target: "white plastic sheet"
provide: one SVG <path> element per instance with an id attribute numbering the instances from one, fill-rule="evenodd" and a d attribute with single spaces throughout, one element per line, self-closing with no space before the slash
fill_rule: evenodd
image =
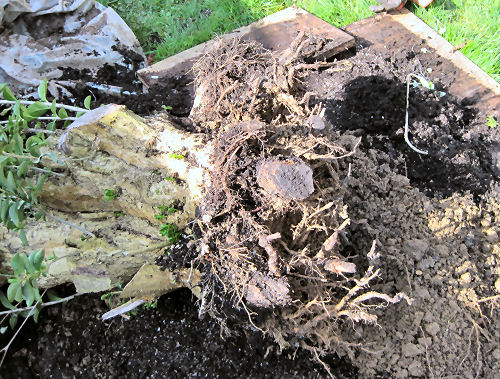
<path id="1" fill-rule="evenodd" d="M 144 57 L 140 44 L 131 30 L 113 9 L 107 8 L 93 0 L 0 0 L 0 83 L 6 82 L 19 92 L 35 87 L 45 78 L 49 79 L 49 91 L 56 97 L 62 92 L 68 96 L 67 89 L 63 88 L 64 82 L 58 82 L 64 68 L 97 70 L 107 64 L 122 64 L 124 59 L 122 51 L 131 50 Z"/>

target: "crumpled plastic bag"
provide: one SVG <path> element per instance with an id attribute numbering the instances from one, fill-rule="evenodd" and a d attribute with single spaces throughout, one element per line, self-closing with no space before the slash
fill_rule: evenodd
<path id="1" fill-rule="evenodd" d="M 0 0 L 0 83 L 7 82 L 11 88 L 19 93 L 29 91 L 39 85 L 44 78 L 49 79 L 48 90 L 55 98 L 61 95 L 70 96 L 71 88 L 65 87 L 67 83 L 59 80 L 65 67 L 79 70 L 86 69 L 97 71 L 106 64 L 124 64 L 124 51 L 133 51 L 143 57 L 145 62 L 144 54 L 136 37 L 127 25 L 113 9 L 105 7 L 94 0 Z"/>

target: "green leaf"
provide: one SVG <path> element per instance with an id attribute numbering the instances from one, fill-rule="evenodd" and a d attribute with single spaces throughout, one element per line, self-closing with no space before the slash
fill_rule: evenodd
<path id="1" fill-rule="evenodd" d="M 48 290 L 47 293 L 47 295 L 49 299 L 51 302 L 61 300 L 61 298 L 56 295 L 53 290 Z"/>
<path id="2" fill-rule="evenodd" d="M 29 260 L 32 265 L 34 266 L 35 251 L 34 253 L 34 251 L 30 253 L 28 257 Z"/>
<path id="3" fill-rule="evenodd" d="M 9 324 L 12 330 L 13 329 L 14 329 L 17 324 L 18 319 L 18 315 L 16 314 L 12 314 L 9 320 Z"/>
<path id="4" fill-rule="evenodd" d="M 33 265 L 37 271 L 40 271 L 42 262 L 43 262 L 44 256 L 44 251 L 41 249 L 31 252 L 30 259 L 33 257 L 32 261 Z"/>
<path id="5" fill-rule="evenodd" d="M 118 192 L 115 190 L 109 189 L 105 189 L 104 192 L 105 201 L 107 202 L 113 200 L 118 196 Z"/>
<path id="6" fill-rule="evenodd" d="M 426 79 L 422 76 L 417 76 L 422 86 L 428 89 L 434 89 L 434 84 Z"/>
<path id="7" fill-rule="evenodd" d="M 41 138 L 35 135 L 30 137 L 29 137 L 26 141 L 25 145 L 27 149 L 34 146 L 43 145 L 44 143 Z"/>
<path id="8" fill-rule="evenodd" d="M 47 89 L 47 79 L 45 78 L 41 83 L 38 88 L 38 93 L 40 97 L 41 100 L 45 102 L 47 101 L 46 97 Z"/>
<path id="9" fill-rule="evenodd" d="M 160 235 L 165 236 L 166 236 L 170 243 L 176 243 L 179 238 L 181 234 L 181 233 L 177 228 L 175 224 L 170 223 L 168 224 L 162 224 L 160 228 Z"/>
<path id="10" fill-rule="evenodd" d="M 54 131 L 56 127 L 55 126 L 55 120 L 51 121 L 51 122 L 47 124 L 46 129 L 50 131 Z"/>
<path id="11" fill-rule="evenodd" d="M 12 203 L 9 209 L 9 217 L 12 222 L 16 227 L 20 227 L 20 222 L 19 211 L 18 211 L 16 203 Z"/>
<path id="12" fill-rule="evenodd" d="M 21 253 L 20 255 L 23 261 L 24 266 L 28 274 L 34 274 L 36 270 L 25 253 Z"/>
<path id="13" fill-rule="evenodd" d="M 16 191 L 17 187 L 16 182 L 13 175 L 12 171 L 9 171 L 7 175 L 7 188 L 10 192 L 14 193 L 18 193 Z"/>
<path id="14" fill-rule="evenodd" d="M 18 281 L 10 284 L 7 290 L 7 295 L 8 301 L 12 303 L 16 298 L 16 297 L 18 290 L 21 290 L 21 282 Z"/>
<path id="15" fill-rule="evenodd" d="M 0 302 L 5 308 L 13 310 L 14 309 L 15 309 L 14 305 L 9 302 L 9 301 L 3 292 L 4 291 L 0 291 Z"/>
<path id="16" fill-rule="evenodd" d="M 32 315 L 35 322 L 36 323 L 38 323 L 39 316 L 40 310 L 41 309 L 35 308 L 33 311 Z"/>
<path id="17" fill-rule="evenodd" d="M 0 164 L 0 187 L 6 187 L 7 183 L 7 181 L 4 174 L 4 169 Z"/>
<path id="18" fill-rule="evenodd" d="M 46 177 L 45 175 L 42 175 L 38 178 L 36 188 L 37 193 L 40 193 L 42 190 Z"/>
<path id="19" fill-rule="evenodd" d="M 27 108 L 27 112 L 34 118 L 37 118 L 43 116 L 50 108 L 50 106 L 39 102 L 36 102 L 32 104 Z"/>
<path id="20" fill-rule="evenodd" d="M 50 108 L 53 116 L 56 117 L 58 117 L 57 113 L 56 100 L 54 99 L 52 103 Z"/>
<path id="21" fill-rule="evenodd" d="M 21 283 L 19 281 L 19 287 L 17 287 L 17 290 L 15 294 L 14 300 L 19 303 L 22 302 L 23 298 L 23 291 Z"/>
<path id="22" fill-rule="evenodd" d="M 17 253 L 12 257 L 11 262 L 11 266 L 14 271 L 15 276 L 20 276 L 24 274 L 25 270 L 23 260 L 19 253 Z"/>
<path id="23" fill-rule="evenodd" d="M 22 112 L 23 116 L 23 120 L 27 122 L 30 122 L 36 119 L 37 118 L 32 115 L 26 110 Z"/>
<path id="24" fill-rule="evenodd" d="M 12 139 L 14 143 L 14 151 L 16 154 L 23 155 L 23 146 L 24 146 L 23 142 L 24 142 L 22 137 L 18 134 L 20 133 L 15 133 L 12 137 Z"/>
<path id="25" fill-rule="evenodd" d="M 68 116 L 67 112 L 64 108 L 60 108 L 58 113 L 58 117 L 62 119 L 66 119 Z"/>
<path id="26" fill-rule="evenodd" d="M 7 332 L 8 327 L 6 325 L 5 327 L 1 327 L 0 330 L 0 334 L 5 334 L 6 330 Z"/>
<path id="27" fill-rule="evenodd" d="M 6 198 L 3 198 L 1 204 L 0 217 L 2 222 L 6 222 L 9 209 L 10 205 L 10 199 Z"/>
<path id="28" fill-rule="evenodd" d="M 23 297 L 26 302 L 27 306 L 31 306 L 34 303 L 35 299 L 35 292 L 29 281 L 24 285 L 23 290 Z"/>
<path id="29" fill-rule="evenodd" d="M 33 146 L 29 148 L 28 151 L 33 157 L 37 157 L 37 158 L 41 156 L 41 153 L 38 147 L 37 146 Z"/>
<path id="30" fill-rule="evenodd" d="M 29 246 L 29 242 L 28 242 L 24 228 L 23 228 L 19 230 L 19 237 L 24 246 Z"/>
<path id="31" fill-rule="evenodd" d="M 91 97 L 90 95 L 88 96 L 84 99 L 84 107 L 89 110 L 90 110 L 91 102 Z"/>
<path id="32" fill-rule="evenodd" d="M 38 147 L 43 145 L 45 143 L 39 137 L 35 136 L 30 136 L 26 141 L 25 145 L 27 150 L 29 151 L 31 155 L 35 157 L 39 157 L 41 155 L 40 151 Z"/>
<path id="33" fill-rule="evenodd" d="M 16 101 L 13 108 L 13 114 L 18 117 L 21 118 L 21 106 L 20 101 Z"/>
<path id="34" fill-rule="evenodd" d="M 39 290 L 38 283 L 33 278 L 32 285 L 35 291 L 35 295 L 36 299 L 39 303 L 43 303 L 42 298 L 39 292 Z"/>
<path id="35" fill-rule="evenodd" d="M 17 172 L 17 176 L 19 177 L 23 177 L 28 171 L 32 164 L 30 160 L 23 160 L 19 166 Z"/>
<path id="36" fill-rule="evenodd" d="M 13 101 L 17 101 L 16 97 L 14 95 L 10 89 L 6 86 L 2 88 L 2 95 L 5 100 Z"/>

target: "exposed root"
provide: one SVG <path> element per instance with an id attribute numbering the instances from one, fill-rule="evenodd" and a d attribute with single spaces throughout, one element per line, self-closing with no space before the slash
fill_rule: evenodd
<path id="1" fill-rule="evenodd" d="M 348 253 L 350 220 L 344 203 L 345 181 L 340 177 L 349 177 L 351 171 L 340 173 L 338 161 L 355 155 L 361 139 L 350 136 L 335 139 L 324 119 L 325 109 L 321 103 L 310 106 L 314 94 L 303 90 L 302 83 L 309 71 L 338 65 L 315 59 L 327 42 L 300 33 L 286 53 L 276 57 L 254 42 L 220 40 L 194 67 L 196 89 L 196 98 L 191 117 L 199 129 L 212 137 L 214 148 L 210 184 L 201 203 L 199 226 L 202 231 L 200 260 L 206 267 L 205 288 L 210 294 L 203 298 L 202 307 L 222 319 L 231 318 L 252 328 L 270 334 L 282 348 L 299 345 L 311 351 L 331 375 L 328 368 L 319 357 L 340 347 L 353 356 L 353 348 L 366 348 L 366 344 L 352 344 L 340 339 L 339 324 L 343 319 L 376 325 L 377 317 L 372 311 L 404 300 L 412 302 L 405 294 L 390 295 L 367 289 L 378 280 L 380 271 L 373 266 L 379 257 L 374 240 L 367 256 L 356 255 L 356 263 Z M 232 315 L 226 307 L 229 298 Z"/>
<path id="2" fill-rule="evenodd" d="M 331 372 L 329 367 L 326 363 L 321 360 L 317 352 L 317 350 L 318 349 L 314 348 L 313 349 L 315 356 L 316 360 L 323 366 L 326 372 L 327 372 L 330 377 L 330 378 L 334 379 L 335 377 Z"/>

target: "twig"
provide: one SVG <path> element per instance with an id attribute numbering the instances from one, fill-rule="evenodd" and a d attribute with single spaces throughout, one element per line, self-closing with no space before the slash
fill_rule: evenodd
<path id="1" fill-rule="evenodd" d="M 38 157 L 27 156 L 15 154 L 6 152 L 2 152 L 2 155 L 9 157 L 21 159 L 28 159 L 34 161 L 36 161 L 40 158 Z"/>
<path id="2" fill-rule="evenodd" d="M 82 293 L 77 293 L 70 296 L 53 301 L 44 303 L 41 303 L 40 307 L 44 308 L 45 307 L 54 305 L 71 300 L 76 297 L 82 295 Z M 37 306 L 38 305 L 33 305 L 33 306 L 21 308 L 13 309 L 14 310 L 4 311 L 0 312 L 0 316 L 22 312 L 29 310 L 31 310 Z"/>
<path id="3" fill-rule="evenodd" d="M 54 134 L 57 132 L 45 129 L 29 128 L 25 129 L 24 130 L 24 131 L 38 133 Z"/>
<path id="4" fill-rule="evenodd" d="M 220 96 L 214 107 L 215 108 L 219 107 L 220 104 L 226 95 L 231 91 L 236 88 L 239 83 L 237 80 L 236 82 L 235 82 L 225 89 L 224 90 Z"/>
<path id="5" fill-rule="evenodd" d="M 113 252 L 113 254 L 126 252 L 127 254 L 132 255 L 140 254 L 155 250 L 157 250 L 171 245 L 172 243 L 169 241 L 164 241 L 164 242 L 154 245 L 134 250 L 127 251 L 123 250 L 118 250 Z"/>
<path id="6" fill-rule="evenodd" d="M 49 120 L 64 121 L 68 120 L 73 121 L 78 119 L 75 117 L 68 117 L 64 118 L 56 117 L 37 117 L 36 120 Z M 39 129 L 40 132 L 53 133 L 52 131 L 43 130 Z M 0 121 L 0 125 L 1 123 L 3 125 L 8 124 L 9 121 Z"/>
<path id="7" fill-rule="evenodd" d="M 313 348 L 314 353 L 317 360 L 324 368 L 327 372 L 330 377 L 330 378 L 335 379 L 335 377 L 331 372 L 329 367 L 326 363 L 321 360 L 317 352 L 316 348 Z"/>
<path id="8" fill-rule="evenodd" d="M 58 173 L 45 169 L 44 169 L 37 167 L 32 167 L 34 166 L 27 168 L 30 170 L 36 171 L 38 172 L 50 174 L 61 177 L 65 177 L 65 175 L 60 173 Z M 12 168 L 17 168 L 20 166 L 10 165 L 5 167 Z"/>
<path id="9" fill-rule="evenodd" d="M 16 331 L 14 335 L 6 346 L 0 350 L 1 351 L 3 351 L 3 355 L 1 360 L 0 361 L 0 367 L 2 366 L 7 353 L 11 345 L 21 330 L 40 302 L 41 301 L 37 301 L 35 305 L 34 305 L 25 319 L 21 325 Z M 46 291 L 48 290 L 45 290 L 42 295 L 42 298 Z"/>
<path id="10" fill-rule="evenodd" d="M 0 100 L 0 104 L 8 105 L 12 105 L 17 103 L 18 102 L 23 105 L 31 105 L 35 103 L 42 104 L 47 106 L 52 107 L 53 104 L 49 102 L 30 101 L 24 100 L 13 101 L 7 100 Z M 53 105 L 57 108 L 62 108 L 75 112 L 88 112 L 88 110 L 83 108 L 71 106 L 63 104 L 55 104 Z"/>
<path id="11" fill-rule="evenodd" d="M 495 300 L 500 298 L 500 295 L 495 295 L 493 296 L 488 297 L 481 299 L 480 299 L 475 302 L 479 303 L 486 302 L 491 300 Z"/>
<path id="12" fill-rule="evenodd" d="M 45 212 L 44 211 L 44 215 L 54 220 L 62 223 L 81 231 L 85 234 L 93 238 L 97 237 L 92 233 L 88 231 L 84 228 L 68 221 L 64 220 L 60 218 L 49 214 Z"/>

